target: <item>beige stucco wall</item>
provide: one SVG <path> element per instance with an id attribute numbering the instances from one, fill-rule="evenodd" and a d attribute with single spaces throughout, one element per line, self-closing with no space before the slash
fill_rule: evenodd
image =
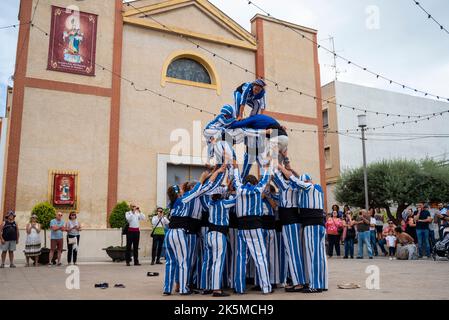
<path id="1" fill-rule="evenodd" d="M 282 25 L 263 19 L 263 34 L 265 73 L 266 78 L 279 82 L 280 86 L 279 89 L 285 91 L 286 86 L 300 90 L 309 94 L 316 95 L 313 43 L 312 42 L 300 39 L 300 35 Z M 267 99 L 270 111 L 282 112 L 297 115 L 312 117 L 316 118 L 316 103 L 314 99 L 300 95 L 289 90 L 283 93 L 279 92 L 273 85 L 270 85 L 269 92 Z M 305 33 L 310 39 L 313 35 L 304 31 L 299 31 Z M 253 22 L 253 33 L 254 29 L 255 22 Z"/>
<path id="2" fill-rule="evenodd" d="M 289 140 L 288 151 L 289 157 L 292 162 L 292 168 L 300 174 L 307 173 L 312 176 L 314 183 L 322 184 L 320 176 L 318 134 L 311 132 L 294 132 L 289 132 Z M 284 122 L 281 121 L 281 124 L 293 129 L 304 130 L 316 130 L 316 126 L 296 123 Z"/>
<path id="3" fill-rule="evenodd" d="M 40 0 L 39 4 L 37 7 L 34 22 L 40 29 L 50 33 L 51 17 L 51 5 L 67 8 L 70 4 L 78 6 L 80 11 L 86 12 L 99 15 L 97 30 L 96 57 L 96 62 L 111 70 L 112 68 L 112 57 L 114 33 L 114 1 L 110 0 L 80 1 L 66 0 Z M 31 28 L 29 43 L 29 48 L 27 72 L 26 76 L 36 78 L 74 83 L 109 88 L 111 87 L 111 73 L 103 70 L 97 66 L 96 69 L 96 76 L 91 77 L 52 71 L 47 70 L 49 37 L 44 34 L 35 28 Z M 33 9 L 37 1 L 33 0 Z"/>
<path id="4" fill-rule="evenodd" d="M 223 104 L 233 103 L 233 90 L 243 82 L 252 80 L 251 75 L 207 54 L 186 41 L 174 35 L 129 25 L 125 25 L 124 31 L 123 60 L 123 75 L 133 80 L 139 89 L 146 87 L 189 104 L 209 111 L 218 113 Z M 194 121 L 201 121 L 200 128 L 214 117 L 179 105 L 145 92 L 136 92 L 130 85 L 124 84 L 122 89 L 120 129 L 118 200 L 136 201 L 145 212 L 152 210 L 156 204 L 157 154 L 170 154 L 172 147 L 178 142 L 170 142 L 170 134 L 176 129 L 186 129 L 190 135 L 187 139 L 193 144 L 192 132 Z M 221 92 L 219 96 L 216 90 L 201 88 L 178 84 L 167 83 L 165 87 L 161 87 L 161 72 L 165 61 L 172 53 L 181 50 L 194 51 L 206 58 L 216 68 L 221 84 Z M 255 57 L 252 51 L 196 40 L 206 47 L 219 54 L 248 67 L 253 73 L 255 68 Z M 183 155 L 200 156 L 200 152 L 194 154 L 193 147 Z M 202 131 L 197 131 L 199 136 Z"/>
<path id="5" fill-rule="evenodd" d="M 16 209 L 18 221 L 22 223 L 28 219 L 32 208 L 36 203 L 48 200 L 49 170 L 79 170 L 79 199 L 80 219 L 86 227 L 99 228 L 106 228 L 106 208 L 108 164 L 110 99 L 108 98 L 29 88 L 25 90 L 17 190 L 17 200 Z"/>
<path id="6" fill-rule="evenodd" d="M 326 169 L 326 180 L 328 183 L 332 183 L 336 181 L 340 174 L 340 168 L 339 145 L 339 135 L 334 133 L 328 133 L 324 139 L 324 147 L 330 146 L 331 162 L 331 167 Z M 327 110 L 328 112 L 329 127 L 328 128 L 329 131 L 338 131 L 337 111 L 337 107 L 335 104 L 336 100 L 335 93 L 335 87 L 333 82 L 332 82 L 322 88 L 322 94 L 324 100 L 328 100 L 332 103 L 327 104 L 323 104 L 323 110 Z"/>
<path id="7" fill-rule="evenodd" d="M 153 15 L 153 18 L 159 22 L 168 25 L 175 25 L 178 27 L 199 33 L 222 37 L 228 39 L 243 40 L 242 36 L 237 36 L 236 33 L 224 28 L 217 20 L 217 19 L 199 8 L 198 5 L 193 4 L 189 4 L 176 9 L 164 12 Z M 155 22 L 155 21 L 147 17 L 148 21 Z"/>

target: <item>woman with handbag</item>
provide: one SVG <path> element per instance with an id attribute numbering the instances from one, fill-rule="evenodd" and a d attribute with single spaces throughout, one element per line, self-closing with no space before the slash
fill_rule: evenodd
<path id="1" fill-rule="evenodd" d="M 163 209 L 159 206 L 157 209 L 157 214 L 152 219 L 153 230 L 151 234 L 152 239 L 152 258 L 151 265 L 158 264 L 162 264 L 160 261 L 161 254 L 165 236 L 165 226 L 168 226 L 169 221 L 164 215 Z"/>
<path id="2" fill-rule="evenodd" d="M 77 216 L 75 212 L 70 212 L 68 220 L 65 227 L 67 232 L 67 260 L 68 264 L 71 264 L 73 256 L 73 264 L 76 265 L 77 261 L 77 256 L 79 244 L 81 227 L 80 223 L 77 220 Z"/>
<path id="3" fill-rule="evenodd" d="M 343 231 L 343 225 L 342 221 L 338 217 L 338 211 L 334 210 L 331 217 L 328 218 L 326 222 L 326 232 L 328 236 L 328 256 L 330 259 L 333 255 L 333 249 L 335 246 L 335 249 L 337 256 L 340 256 L 340 243 L 341 235 Z"/>

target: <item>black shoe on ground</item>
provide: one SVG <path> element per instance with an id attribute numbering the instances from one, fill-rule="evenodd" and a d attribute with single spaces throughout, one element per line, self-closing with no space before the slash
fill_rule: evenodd
<path id="1" fill-rule="evenodd" d="M 373 259 L 372 255 L 371 257 L 370 255 L 369 259 Z"/>
<path id="2" fill-rule="evenodd" d="M 209 295 L 213 293 L 213 291 L 211 290 L 204 290 L 200 293 L 203 295 Z"/>
<path id="3" fill-rule="evenodd" d="M 135 265 L 133 266 L 140 266 L 142 265 L 138 262 L 133 264 Z"/>
<path id="4" fill-rule="evenodd" d="M 157 262 L 156 260 L 156 264 L 161 265 L 159 264 L 164 264 L 158 260 Z"/>
<path id="5" fill-rule="evenodd" d="M 300 292 L 305 293 L 320 293 L 324 291 L 321 289 L 305 288 Z"/>
<path id="6" fill-rule="evenodd" d="M 151 265 L 154 265 L 156 263 L 153 261 L 151 261 Z"/>
<path id="7" fill-rule="evenodd" d="M 357 259 L 363 259 L 363 257 L 357 257 Z"/>
<path id="8" fill-rule="evenodd" d="M 126 266 L 130 266 L 130 262 L 126 262 Z"/>
<path id="9" fill-rule="evenodd" d="M 289 287 L 285 287 L 285 291 L 288 292 L 300 292 L 306 287 L 302 286 L 298 285 L 299 286 L 294 287 L 296 286 Z"/>
<path id="10" fill-rule="evenodd" d="M 171 295 L 171 292 L 164 292 L 163 294 L 164 296 L 168 296 Z"/>
<path id="11" fill-rule="evenodd" d="M 230 296 L 230 294 L 222 291 L 220 292 L 213 292 L 212 296 L 215 297 L 226 297 Z"/>
<path id="12" fill-rule="evenodd" d="M 354 259 L 354 256 L 349 257 L 352 259 Z"/>
<path id="13" fill-rule="evenodd" d="M 190 291 L 184 293 L 180 293 L 181 296 L 185 296 L 192 295 L 192 292 Z"/>
<path id="14" fill-rule="evenodd" d="M 348 256 L 344 256 L 343 259 L 348 259 Z"/>
<path id="15" fill-rule="evenodd" d="M 262 290 L 260 286 L 255 286 L 250 289 L 252 291 L 261 291 Z"/>

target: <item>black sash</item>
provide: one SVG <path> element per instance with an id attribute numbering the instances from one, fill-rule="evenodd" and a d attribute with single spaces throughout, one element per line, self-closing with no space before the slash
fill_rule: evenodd
<path id="1" fill-rule="evenodd" d="M 238 217 L 237 220 L 237 226 L 239 230 L 245 230 L 262 229 L 263 225 L 262 220 L 260 216 L 246 216 L 242 217 Z"/>
<path id="2" fill-rule="evenodd" d="M 222 226 L 213 224 L 209 224 L 209 231 L 214 231 L 219 232 L 225 235 L 227 235 L 229 228 L 228 226 Z"/>
<path id="3" fill-rule="evenodd" d="M 264 215 L 263 217 L 262 215 L 262 223 L 263 227 L 261 228 L 268 230 L 273 230 L 276 228 L 276 224 L 275 217 L 273 216 Z"/>
<path id="4" fill-rule="evenodd" d="M 325 225 L 325 214 L 323 210 L 321 209 L 316 209 L 300 208 L 299 211 L 300 222 L 303 226 L 316 225 Z"/>
<path id="5" fill-rule="evenodd" d="M 231 208 L 229 212 L 229 228 L 232 228 L 237 229 L 238 227 L 238 219 L 234 208 Z"/>
<path id="6" fill-rule="evenodd" d="M 207 227 L 209 226 L 209 222 L 208 220 L 209 216 L 209 212 L 207 211 L 202 211 L 201 227 Z"/>
<path id="7" fill-rule="evenodd" d="M 172 229 L 181 229 L 179 228 L 188 229 L 189 227 L 189 226 L 191 219 L 190 217 L 182 217 L 172 216 L 170 219 L 169 228 Z"/>
<path id="8" fill-rule="evenodd" d="M 295 207 L 291 208 L 284 208 L 280 207 L 279 210 L 279 217 L 282 225 L 288 225 L 301 223 L 301 221 L 298 212 L 298 208 Z"/>

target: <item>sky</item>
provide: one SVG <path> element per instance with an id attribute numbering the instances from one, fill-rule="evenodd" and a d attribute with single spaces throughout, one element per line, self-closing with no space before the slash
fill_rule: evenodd
<path id="1" fill-rule="evenodd" d="M 433 94 L 449 97 L 449 34 L 443 32 L 415 5 L 413 0 L 254 0 L 254 2 L 274 17 L 318 30 L 318 39 L 321 45 L 332 48 L 328 37 L 334 37 L 336 52 L 345 57 L 391 79 Z M 11 78 L 14 68 L 18 30 L 14 29 L 0 30 L 0 116 L 4 113 L 6 85 L 13 85 Z M 378 79 L 371 75 L 348 65 L 343 61 L 337 59 L 337 67 L 340 71 L 337 80 L 411 94 L 413 93 Z M 248 30 L 250 30 L 250 19 L 260 11 L 245 0 L 209 0 L 215 5 Z M 421 5 L 429 11 L 442 24 L 449 29 L 449 0 L 420 0 Z M 19 0 L 3 0 L 0 15 L 0 26 L 17 23 Z M 320 49 L 319 53 L 322 85 L 335 79 L 333 56 Z"/>

